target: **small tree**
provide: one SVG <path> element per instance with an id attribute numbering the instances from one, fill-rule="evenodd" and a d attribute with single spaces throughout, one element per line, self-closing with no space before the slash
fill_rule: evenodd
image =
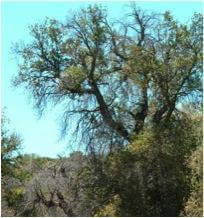
<path id="1" fill-rule="evenodd" d="M 7 124 L 9 121 L 6 117 L 4 113 L 3 112 L 1 119 L 1 161 L 2 167 L 1 169 L 2 177 L 8 176 L 12 176 L 16 166 L 17 157 L 19 156 L 21 147 L 21 140 L 19 136 L 15 133 L 11 133 L 9 132 Z"/>
<path id="2" fill-rule="evenodd" d="M 9 122 L 4 113 L 2 113 L 1 122 L 1 181 L 2 193 L 1 197 L 2 207 L 2 215 L 5 216 L 11 216 L 15 215 L 21 202 L 23 197 L 24 191 L 21 185 L 21 179 L 19 175 L 20 167 L 19 163 L 21 144 L 21 140 L 19 136 L 15 133 L 10 133 L 7 124 Z"/>

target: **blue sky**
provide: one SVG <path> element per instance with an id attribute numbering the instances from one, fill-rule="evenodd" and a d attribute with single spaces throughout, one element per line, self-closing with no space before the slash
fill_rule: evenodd
<path id="1" fill-rule="evenodd" d="M 4 1 L 1 6 L 1 24 L 2 28 L 1 41 L 1 72 L 2 70 L 1 79 L 1 91 L 2 107 L 6 107 L 6 113 L 11 122 L 12 129 L 18 132 L 22 137 L 24 142 L 23 145 L 25 153 L 35 153 L 42 156 L 46 156 L 55 157 L 57 154 L 62 153 L 68 144 L 66 140 L 59 141 L 59 123 L 60 107 L 49 110 L 40 120 L 33 109 L 28 97 L 23 89 L 15 89 L 11 87 L 11 80 L 17 72 L 17 63 L 11 52 L 11 44 L 20 40 L 27 42 L 31 39 L 29 35 L 28 25 L 31 24 L 42 21 L 46 16 L 58 19 L 63 21 L 65 17 L 71 13 L 70 11 L 74 11 L 82 7 L 89 5 L 89 2 L 84 1 L 84 2 L 35 2 L 9 2 Z M 138 2 L 138 4 L 142 9 L 153 10 L 158 12 L 162 12 L 169 9 L 177 19 L 182 22 L 189 21 L 194 12 L 202 12 L 202 2 L 195 1 L 189 2 L 154 2 Z M 123 1 L 117 2 L 104 2 L 100 1 L 101 5 L 106 5 L 109 12 L 112 18 L 118 18 L 124 15 L 124 11 L 128 11 L 127 2 Z"/>

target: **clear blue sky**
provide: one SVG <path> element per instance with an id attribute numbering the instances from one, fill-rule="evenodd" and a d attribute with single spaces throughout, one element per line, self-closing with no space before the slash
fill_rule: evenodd
<path id="1" fill-rule="evenodd" d="M 23 89 L 13 89 L 11 86 L 11 79 L 17 72 L 17 63 L 14 57 L 11 53 L 11 48 L 12 42 L 17 42 L 21 40 L 28 42 L 30 38 L 27 26 L 29 25 L 43 20 L 46 16 L 62 20 L 70 13 L 70 10 L 74 11 L 82 7 L 89 5 L 89 2 L 40 2 L 9 2 L 2 2 L 1 9 L 2 34 L 1 36 L 2 44 L 1 54 L 2 62 L 1 70 L 2 88 L 1 92 L 2 106 L 7 108 L 6 113 L 11 122 L 11 127 L 21 135 L 24 141 L 23 145 L 25 153 L 35 153 L 42 156 L 47 156 L 54 157 L 59 153 L 63 152 L 68 143 L 65 141 L 59 141 L 59 123 L 57 119 L 60 113 L 60 107 L 47 112 L 45 116 L 40 119 L 37 118 L 36 113 L 33 109 L 25 92 Z M 189 2 L 154 2 L 138 2 L 139 6 L 144 9 L 153 10 L 158 12 L 162 12 L 166 10 L 170 10 L 176 18 L 182 22 L 185 22 L 189 20 L 194 12 L 202 12 L 202 2 L 195 1 Z M 101 2 L 102 5 L 106 5 L 109 12 L 112 18 L 118 18 L 124 15 L 124 11 L 128 11 L 127 2 L 123 1 L 117 2 Z"/>

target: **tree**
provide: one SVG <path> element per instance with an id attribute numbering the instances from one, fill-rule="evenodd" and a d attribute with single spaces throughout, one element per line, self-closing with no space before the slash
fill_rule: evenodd
<path id="1" fill-rule="evenodd" d="M 2 207 L 2 215 L 5 216 L 12 216 L 16 214 L 16 210 L 18 209 L 20 204 L 21 204 L 24 192 L 23 188 L 22 187 L 22 180 L 21 180 L 23 175 L 20 169 L 19 170 L 20 162 L 21 138 L 15 133 L 10 133 L 9 128 L 7 125 L 9 121 L 5 115 L 6 114 L 2 113 L 1 122 L 1 177 L 2 193 L 1 197 Z"/>
<path id="2" fill-rule="evenodd" d="M 197 13 L 193 16 L 190 24 L 181 24 L 173 19 L 169 11 L 162 14 L 146 13 L 132 4 L 127 19 L 123 22 L 110 23 L 106 10 L 96 5 L 83 9 L 62 23 L 54 19 L 46 19 L 44 23 L 31 25 L 30 32 L 33 38 L 33 42 L 26 44 L 18 43 L 15 47 L 15 52 L 20 58 L 19 71 L 13 85 L 24 85 L 34 99 L 34 105 L 42 112 L 49 103 L 57 104 L 64 103 L 65 107 L 62 113 L 63 121 L 63 131 L 65 136 L 69 127 L 69 121 L 78 118 L 76 132 L 80 133 L 89 151 L 106 152 L 123 147 L 131 141 L 131 137 L 140 133 L 146 125 L 167 125 L 171 118 L 182 101 L 200 102 L 202 95 L 202 81 L 201 77 L 202 67 L 202 15 Z"/>
<path id="3" fill-rule="evenodd" d="M 8 128 L 7 124 L 9 121 L 6 117 L 4 113 L 2 113 L 1 122 L 1 165 L 2 163 L 1 173 L 2 177 L 8 176 L 12 176 L 16 166 L 16 163 L 18 159 L 17 157 L 19 156 L 21 147 L 21 142 L 22 142 L 19 136 L 15 133 L 10 133 Z"/>

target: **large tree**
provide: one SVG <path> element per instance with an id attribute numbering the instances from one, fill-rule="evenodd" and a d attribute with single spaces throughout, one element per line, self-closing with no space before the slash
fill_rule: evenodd
<path id="1" fill-rule="evenodd" d="M 63 132 L 67 133 L 69 121 L 77 120 L 76 131 L 82 135 L 85 142 L 89 149 L 98 149 L 98 151 L 121 147 L 130 142 L 132 136 L 139 134 L 146 124 L 151 125 L 164 125 L 169 121 L 181 102 L 187 100 L 193 103 L 201 102 L 202 92 L 201 78 L 202 72 L 202 14 L 195 14 L 189 24 L 182 24 L 175 20 L 168 11 L 163 14 L 147 13 L 132 4 L 127 19 L 121 22 L 111 22 L 108 17 L 107 11 L 99 6 L 91 6 L 74 14 L 63 23 L 53 19 L 46 19 L 43 23 L 30 26 L 30 32 L 33 38 L 32 42 L 25 44 L 18 43 L 15 47 L 15 52 L 20 56 L 19 73 L 15 80 L 15 85 L 24 85 L 33 97 L 35 106 L 42 112 L 49 103 L 59 104 L 64 102 L 63 121 Z"/>

